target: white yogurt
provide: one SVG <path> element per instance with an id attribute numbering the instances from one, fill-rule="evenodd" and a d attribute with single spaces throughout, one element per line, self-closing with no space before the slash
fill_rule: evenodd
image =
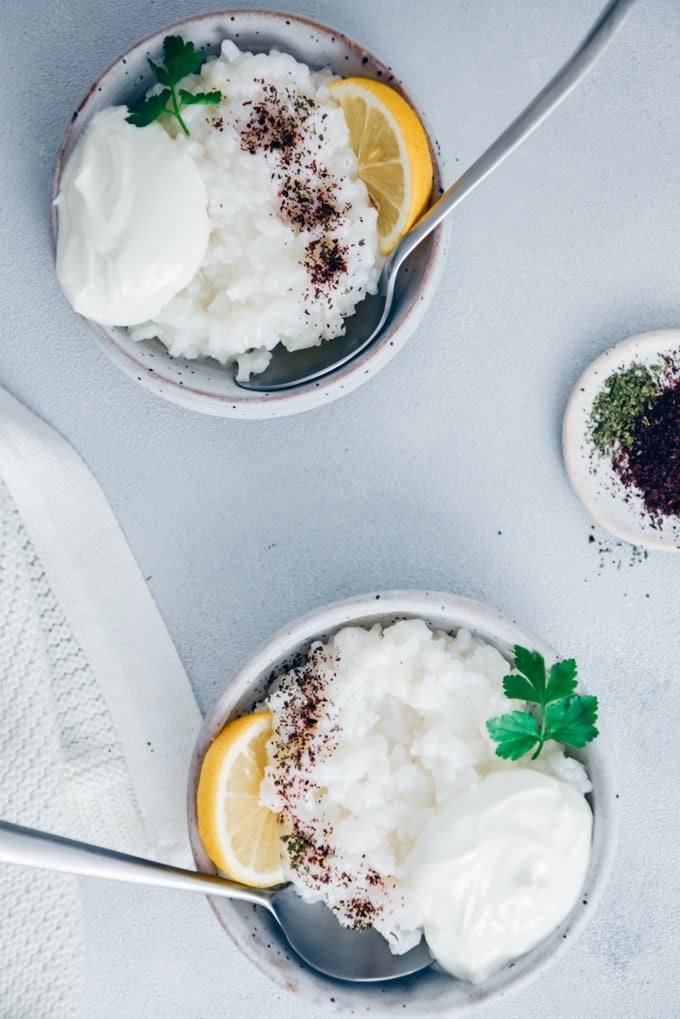
<path id="1" fill-rule="evenodd" d="M 573 907 L 583 887 L 590 856 L 592 815 L 585 798 L 570 784 L 523 766 L 489 773 L 476 788 L 456 800 L 425 827 L 409 859 L 409 877 L 414 894 L 423 911 L 424 932 L 431 951 L 440 964 L 458 978 L 478 983 L 537 945 L 563 921 Z"/>
<path id="2" fill-rule="evenodd" d="M 210 236 L 206 189 L 198 169 L 182 139 L 173 139 L 157 122 L 141 129 L 126 122 L 127 107 L 110 107 L 95 115 L 66 165 L 58 198 L 59 224 L 57 251 L 57 276 L 68 300 L 79 313 L 101 324 L 125 326 L 141 323 L 154 315 L 194 277 L 204 257 Z"/>

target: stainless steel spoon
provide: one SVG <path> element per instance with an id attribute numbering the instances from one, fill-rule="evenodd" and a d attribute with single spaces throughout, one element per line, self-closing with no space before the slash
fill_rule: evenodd
<path id="1" fill-rule="evenodd" d="M 289 884 L 270 889 L 255 889 L 214 876 L 182 869 L 7 822 L 0 820 L 0 861 L 85 876 L 201 893 L 255 904 L 269 911 L 280 926 L 289 944 L 304 961 L 320 972 L 336 979 L 359 982 L 385 981 L 415 973 L 433 962 L 424 939 L 414 949 L 400 956 L 391 954 L 384 938 L 375 930 L 355 931 L 342 928 L 325 904 L 306 904 Z"/>
<path id="2" fill-rule="evenodd" d="M 253 391 L 272 391 L 289 389 L 322 377 L 355 358 L 377 338 L 387 322 L 394 298 L 397 275 L 405 260 L 454 208 L 543 122 L 584 77 L 621 27 L 635 0 L 611 0 L 581 45 L 562 68 L 527 107 L 461 177 L 438 199 L 402 239 L 387 259 L 381 272 L 377 293 L 362 300 L 354 313 L 345 320 L 345 335 L 316 346 L 291 353 L 279 343 L 266 370 L 246 380 L 239 380 L 234 372 L 235 383 L 241 388 Z"/>

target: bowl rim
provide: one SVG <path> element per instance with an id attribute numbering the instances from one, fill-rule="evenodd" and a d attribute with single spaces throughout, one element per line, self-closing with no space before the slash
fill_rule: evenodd
<path id="1" fill-rule="evenodd" d="M 257 419 L 291 415 L 319 407 L 352 392 L 379 372 L 403 347 L 418 329 L 441 280 L 446 263 L 451 225 L 449 217 L 424 241 L 431 246 L 422 267 L 422 277 L 400 320 L 391 317 L 379 337 L 355 358 L 329 375 L 287 390 L 264 392 L 247 391 L 235 388 L 224 394 L 209 392 L 184 379 L 178 383 L 169 366 L 183 365 L 189 372 L 192 362 L 182 357 L 174 358 L 165 350 L 158 352 L 173 359 L 162 367 L 157 358 L 151 368 L 131 346 L 124 346 L 115 327 L 107 327 L 79 315 L 102 350 L 123 373 L 149 391 L 183 408 L 219 417 Z M 228 22 L 240 20 L 255 25 L 263 19 L 316 33 L 333 44 L 340 44 L 360 58 L 368 57 L 367 68 L 401 94 L 415 110 L 425 127 L 434 172 L 433 199 L 443 190 L 444 168 L 440 150 L 428 121 L 394 72 L 371 51 L 338 29 L 300 15 L 273 10 L 233 8 L 186 17 L 145 36 L 112 61 L 103 73 L 92 83 L 73 113 L 56 158 L 50 187 L 52 244 L 55 249 L 58 232 L 58 209 L 55 203 L 67 159 L 90 116 L 98 94 L 110 84 L 113 89 L 125 62 L 147 50 L 160 47 L 167 34 L 189 34 L 205 25 L 225 23 L 223 38 L 236 38 L 237 33 L 229 34 Z M 230 367 L 216 363 L 215 372 L 231 371 Z M 286 48 L 281 41 L 268 48 Z"/>
<path id="2" fill-rule="evenodd" d="M 191 847 L 197 869 L 216 873 L 202 848 L 196 822 L 195 794 L 200 764 L 209 745 L 228 719 L 241 713 L 249 692 L 251 709 L 255 687 L 265 676 L 268 684 L 277 670 L 271 664 L 286 658 L 297 648 L 347 625 L 397 617 L 425 618 L 445 615 L 452 620 L 449 630 L 467 628 L 492 643 L 508 647 L 521 641 L 543 654 L 548 663 L 559 658 L 553 647 L 492 606 L 447 592 L 408 589 L 375 591 L 335 601 L 308 612 L 285 625 L 260 644 L 235 671 L 206 714 L 193 751 L 187 789 L 187 820 Z M 425 1003 L 427 1014 L 467 1015 L 476 1012 L 481 1003 L 516 993 L 539 976 L 570 947 L 583 930 L 601 900 L 614 865 L 620 824 L 620 807 L 616 759 L 610 739 L 598 721 L 599 737 L 576 757 L 588 761 L 594 794 L 600 806 L 594 815 L 591 861 L 583 894 L 565 921 L 533 950 L 517 960 L 517 973 L 513 962 L 483 985 L 470 985 L 469 1001 L 452 1003 L 444 994 Z M 225 905 L 209 899 L 216 917 L 235 945 L 263 972 L 281 986 L 291 989 L 290 974 L 272 952 L 271 958 L 237 930 L 231 929 L 220 912 Z M 308 981 L 300 981 L 295 988 L 308 1000 L 328 1007 L 327 981 L 295 958 L 294 964 L 308 974 Z M 332 981 L 335 1012 L 350 1011 L 359 1004 L 361 990 L 354 989 L 343 997 L 342 986 Z M 391 1015 L 394 1008 L 373 1000 L 369 1010 L 374 1014 Z M 451 978 L 452 984 L 464 985 Z"/>

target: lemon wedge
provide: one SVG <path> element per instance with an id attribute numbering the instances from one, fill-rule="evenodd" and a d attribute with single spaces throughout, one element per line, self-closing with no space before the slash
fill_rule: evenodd
<path id="1" fill-rule="evenodd" d="M 203 761 L 197 789 L 197 812 L 198 830 L 208 856 L 223 873 L 234 880 L 255 887 L 269 887 L 283 882 L 280 842 L 275 814 L 259 803 L 259 790 L 267 762 L 266 745 L 272 731 L 272 712 L 263 712 L 244 716 L 228 723 L 211 744 Z"/>
<path id="2" fill-rule="evenodd" d="M 418 116 L 402 96 L 387 85 L 370 79 L 354 77 L 335 81 L 330 86 L 331 94 L 344 111 L 350 137 L 350 144 L 357 157 L 359 173 L 378 211 L 378 232 L 381 250 L 385 254 L 389 253 L 427 207 L 432 190 L 433 168 L 427 134 Z"/>

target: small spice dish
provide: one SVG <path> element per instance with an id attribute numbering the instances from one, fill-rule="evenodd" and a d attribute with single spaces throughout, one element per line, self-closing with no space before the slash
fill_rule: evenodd
<path id="1" fill-rule="evenodd" d="M 485 1004 L 502 1001 L 540 975 L 571 946 L 590 919 L 603 894 L 615 856 L 619 819 L 619 807 L 616 765 L 609 741 L 599 721 L 600 736 L 584 749 L 573 753 L 586 767 L 593 789 L 588 795 L 594 816 L 591 858 L 582 895 L 561 925 L 535 948 L 479 985 L 455 979 L 434 965 L 415 974 L 390 982 L 352 983 L 326 978 L 295 957 L 269 913 L 248 905 L 224 899 L 209 900 L 227 934 L 250 961 L 279 986 L 297 995 L 301 1012 L 305 1001 L 318 1010 L 375 1016 L 476 1016 Z M 515 643 L 534 649 L 552 663 L 558 658 L 553 648 L 493 608 L 452 594 L 425 591 L 387 591 L 364 594 L 314 610 L 281 629 L 256 650 L 233 676 L 206 715 L 194 749 L 187 792 L 188 828 L 197 870 L 216 873 L 199 837 L 196 814 L 196 793 L 202 762 L 209 745 L 229 720 L 253 709 L 266 693 L 274 678 L 297 663 L 315 640 L 325 640 L 345 625 L 369 626 L 409 618 L 423 619 L 433 628 L 452 633 L 466 628 L 497 648 L 510 661 Z"/>
<path id="2" fill-rule="evenodd" d="M 595 402 L 610 378 L 637 365 L 657 369 L 666 364 L 675 364 L 680 370 L 680 330 L 660 330 L 634 336 L 610 348 L 588 367 L 575 386 L 566 409 L 563 424 L 563 451 L 565 466 L 572 486 L 594 520 L 613 535 L 632 544 L 662 551 L 680 551 L 680 508 L 674 513 L 652 512 L 646 507 L 643 494 L 630 479 L 624 481 L 613 465 L 611 457 L 598 451 L 593 439 L 593 409 Z"/>
<path id="3" fill-rule="evenodd" d="M 292 414 L 323 405 L 351 392 L 382 369 L 417 329 L 434 294 L 444 267 L 448 224 L 440 228 L 417 248 L 402 271 L 393 314 L 379 339 L 357 357 L 324 377 L 281 392 L 254 392 L 237 387 L 231 367 L 211 358 L 173 358 L 157 338 L 134 342 L 124 329 L 88 322 L 105 354 L 128 376 L 152 392 L 182 407 L 207 414 L 236 418 L 269 418 Z M 73 115 L 58 157 L 52 189 L 52 200 L 58 195 L 65 164 L 91 118 L 105 107 L 138 102 L 154 82 L 147 60 L 160 61 L 166 35 L 179 35 L 209 55 L 216 55 L 223 40 L 230 39 L 241 49 L 260 54 L 274 49 L 291 54 L 314 69 L 328 68 L 341 77 L 358 76 L 383 81 L 398 91 L 415 107 L 395 73 L 368 50 L 329 27 L 292 15 L 273 11 L 237 10 L 195 16 L 166 28 L 136 44 L 113 63 L 93 85 Z M 430 152 L 434 170 L 433 195 L 441 192 L 442 172 L 441 163 L 430 133 Z M 53 204 L 53 233 L 56 239 L 59 227 L 58 210 Z M 427 121 L 419 111 L 427 131 Z"/>

